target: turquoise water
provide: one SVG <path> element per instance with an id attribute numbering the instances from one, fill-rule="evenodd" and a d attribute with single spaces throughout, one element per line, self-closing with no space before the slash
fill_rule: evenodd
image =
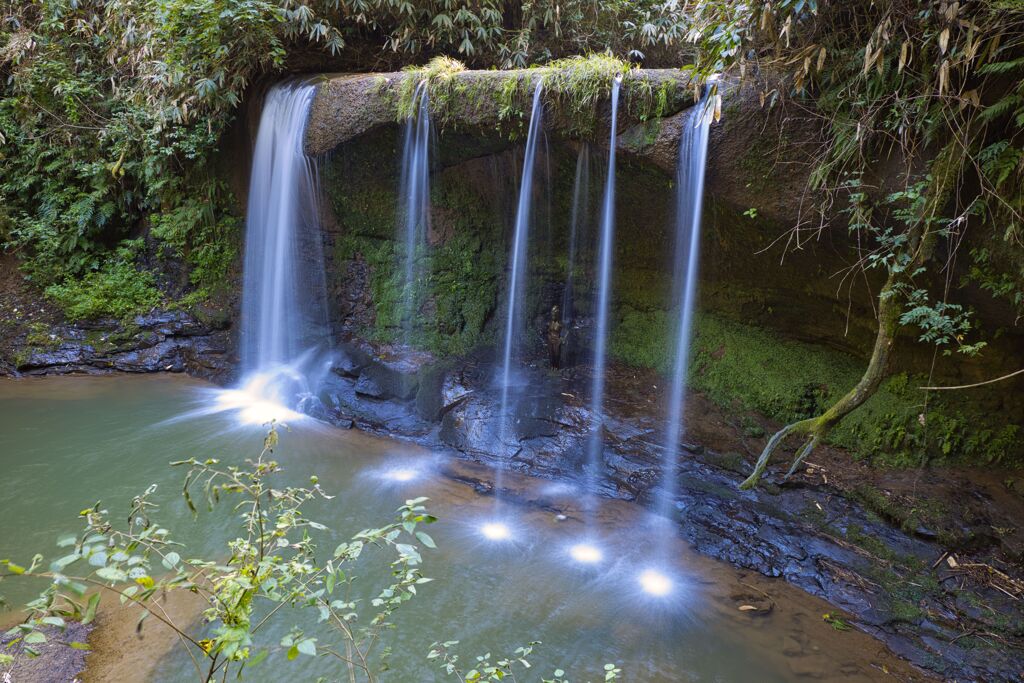
<path id="1" fill-rule="evenodd" d="M 335 498 L 310 510 L 310 517 L 331 527 L 332 541 L 387 521 L 404 499 L 422 495 L 440 521 L 429 529 L 439 548 L 424 554 L 424 574 L 437 580 L 422 587 L 421 596 L 400 611 L 397 629 L 384 636 L 393 653 L 383 681 L 449 681 L 424 658 L 432 641 L 460 640 L 464 660 L 485 652 L 504 653 L 535 639 L 544 642 L 531 659 L 539 673 L 562 667 L 576 680 L 598 680 L 603 662 L 616 662 L 627 681 L 790 681 L 791 663 L 779 653 L 781 639 L 797 630 L 806 638 L 833 638 L 811 607 L 801 605 L 757 619 L 738 611 L 731 597 L 740 579 L 729 566 L 694 557 L 681 545 L 673 546 L 674 564 L 660 568 L 672 581 L 664 597 L 647 594 L 638 580 L 663 535 L 636 506 L 605 501 L 600 508 L 602 561 L 592 565 L 574 561 L 570 551 L 573 539 L 583 536 L 571 490 L 543 481 L 518 478 L 505 484 L 521 489 L 523 499 L 543 500 L 546 506 L 508 503 L 496 512 L 494 501 L 442 473 L 479 474 L 469 466 L 393 441 L 337 429 L 306 419 L 294 423 L 283 434 L 276 455 L 291 482 L 302 483 L 313 473 Z M 158 518 L 190 546 L 183 556 L 218 555 L 236 532 L 224 509 L 194 521 L 179 494 L 184 472 L 167 466 L 168 461 L 194 456 L 236 463 L 259 454 L 264 428 L 240 424 L 233 412 L 180 417 L 208 407 L 217 391 L 209 385 L 179 377 L 119 377 L 0 381 L 0 468 L 4 493 L 0 500 L 0 556 L 26 560 L 37 550 L 54 556 L 56 536 L 78 529 L 77 512 L 100 499 L 117 517 L 135 494 L 157 483 Z M 286 609 L 260 642 L 276 649 L 252 680 L 312 679 L 348 680 L 334 660 L 303 657 L 288 663 L 276 644 L 292 624 L 312 625 L 301 615 Z M 177 651 L 159 665 L 159 681 L 194 680 L 194 671 L 186 655 Z M 494 542 L 481 533 L 481 525 L 498 516 L 508 524 L 510 539 Z M 29 598 L 32 586 L 5 582 L 0 589 L 13 603 Z M 860 661 L 861 674 L 836 678 L 871 681 L 871 666 Z M 372 585 L 372 562 L 360 575 Z M 841 654 L 856 664 L 864 653 Z M 570 519 L 557 518 L 563 503 Z"/>

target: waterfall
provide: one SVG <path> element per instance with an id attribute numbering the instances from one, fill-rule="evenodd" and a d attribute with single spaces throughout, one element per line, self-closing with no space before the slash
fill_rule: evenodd
<path id="1" fill-rule="evenodd" d="M 511 268 L 509 276 L 508 297 L 501 375 L 499 379 L 501 392 L 499 442 L 504 445 L 509 417 L 510 388 L 513 382 L 512 364 L 516 354 L 520 334 L 523 324 L 523 300 L 525 293 L 525 278 L 527 271 L 527 247 L 532 210 L 533 180 L 538 143 L 541 133 L 543 109 L 541 100 L 542 86 L 538 83 L 535 89 L 519 191 L 519 196 L 511 252 Z"/>
<path id="2" fill-rule="evenodd" d="M 319 214 L 318 164 L 303 152 L 304 131 L 317 86 L 308 83 L 294 82 L 274 86 L 267 94 L 261 116 L 252 165 L 246 225 L 240 340 L 244 391 L 261 401 L 301 408 L 301 402 L 312 394 L 308 365 L 316 346 L 327 338 L 326 293 Z"/>
<path id="3" fill-rule="evenodd" d="M 568 324 L 575 316 L 575 274 L 578 251 L 578 243 L 582 227 L 587 223 L 589 216 L 589 200 L 590 152 L 589 144 L 583 142 L 579 149 L 576 167 L 570 217 L 568 250 L 566 276 L 562 300 L 562 315 L 563 323 Z"/>
<path id="4" fill-rule="evenodd" d="M 401 244 L 404 240 L 404 269 L 402 322 L 406 345 L 410 343 L 410 337 L 415 320 L 415 310 L 417 299 L 416 284 L 419 278 L 416 265 L 418 251 L 426 241 L 426 235 L 429 228 L 429 177 L 430 167 L 429 156 L 432 139 L 432 129 L 430 120 L 428 82 L 422 79 L 417 85 L 413 99 L 413 112 L 407 120 L 405 126 L 401 173 L 401 194 L 403 201 L 398 222 L 404 229 L 404 233 L 398 237 Z"/>
<path id="5" fill-rule="evenodd" d="M 598 292 L 596 312 L 591 400 L 592 429 L 588 446 L 588 476 L 597 477 L 600 467 L 600 457 L 603 450 L 603 436 L 602 431 L 607 342 L 611 287 L 615 224 L 615 177 L 617 112 L 621 79 L 617 78 L 612 82 L 611 99 L 611 121 L 608 166 L 601 211 L 600 238 L 598 257 Z"/>
<path id="6" fill-rule="evenodd" d="M 675 497 L 679 444 L 684 432 L 684 415 L 687 379 L 700 252 L 701 221 L 709 127 L 711 115 L 703 98 L 692 110 L 683 125 L 677 167 L 676 216 L 676 233 L 674 253 L 674 269 L 675 350 L 669 396 L 662 486 L 658 493 L 657 508 L 663 514 L 668 515 Z"/>

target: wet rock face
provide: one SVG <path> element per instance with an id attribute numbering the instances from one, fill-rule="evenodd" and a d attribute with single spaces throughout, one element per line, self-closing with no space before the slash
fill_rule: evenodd
<path id="1" fill-rule="evenodd" d="M 184 311 L 156 311 L 136 318 L 130 322 L 109 321 L 90 321 L 77 324 L 59 324 L 42 333 L 38 331 L 5 341 L 8 365 L 0 364 L 0 375 L 36 375 L 78 373 L 97 373 L 117 371 L 139 373 L 162 372 L 187 372 L 193 375 L 213 380 L 223 380 L 233 372 L 232 341 L 225 324 L 205 323 Z"/>

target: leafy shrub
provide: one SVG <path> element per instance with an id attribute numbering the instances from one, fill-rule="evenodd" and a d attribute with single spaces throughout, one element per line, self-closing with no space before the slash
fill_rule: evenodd
<path id="1" fill-rule="evenodd" d="M 45 295 L 64 310 L 69 319 L 78 320 L 111 317 L 123 320 L 147 311 L 161 303 L 162 297 L 156 286 L 153 274 L 137 268 L 130 256 L 130 250 L 123 248 L 97 270 L 89 272 L 82 278 L 68 277 L 62 282 L 48 286 L 45 290 Z"/>

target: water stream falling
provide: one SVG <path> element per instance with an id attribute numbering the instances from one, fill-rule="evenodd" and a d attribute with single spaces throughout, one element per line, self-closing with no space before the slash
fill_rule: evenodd
<path id="1" fill-rule="evenodd" d="M 422 80 L 417 86 L 413 97 L 414 113 L 406 120 L 401 171 L 401 195 L 403 199 L 398 223 L 404 229 L 399 239 L 404 242 L 404 252 L 401 256 L 404 262 L 402 326 L 406 344 L 410 342 L 411 331 L 414 324 L 415 308 L 417 299 L 416 284 L 419 278 L 417 270 L 417 254 L 424 243 L 429 226 L 429 196 L 430 148 L 432 141 L 432 128 L 430 119 L 428 81 Z"/>
<path id="2" fill-rule="evenodd" d="M 258 408 L 251 415 L 252 420 L 287 417 L 288 408 L 303 409 L 314 393 L 313 373 L 317 347 L 327 338 L 326 290 L 321 241 L 317 160 L 303 153 L 304 130 L 317 86 L 308 83 L 292 82 L 274 86 L 266 96 L 254 151 L 247 212 L 240 338 L 243 384 L 241 389 L 223 394 L 224 407 L 243 409 L 247 395 Z"/>
<path id="3" fill-rule="evenodd" d="M 600 462 L 603 449 L 603 418 L 607 339 L 608 335 L 615 225 L 615 173 L 618 102 L 621 79 L 617 78 L 612 82 L 611 97 L 611 121 L 608 166 L 601 211 L 600 242 L 598 253 L 598 292 L 595 316 L 593 371 L 591 390 L 591 407 L 592 423 L 587 452 L 587 470 L 592 490 L 597 483 L 596 477 L 602 468 Z"/>
<path id="4" fill-rule="evenodd" d="M 515 382 L 513 365 L 523 324 L 523 300 L 525 293 L 525 278 L 527 271 L 529 229 L 532 215 L 533 178 L 539 138 L 542 128 L 543 109 L 541 96 L 543 87 L 538 83 L 534 92 L 530 121 L 522 172 L 511 251 L 511 267 L 509 276 L 508 295 L 501 374 L 499 378 L 501 396 L 500 401 L 499 443 L 505 444 L 510 416 L 510 391 Z M 495 475 L 500 476 L 500 470 Z"/>
<path id="5" fill-rule="evenodd" d="M 663 480 L 658 492 L 657 509 L 663 515 L 669 515 L 675 497 L 679 446 L 685 427 L 683 413 L 685 408 L 687 375 L 689 361 L 699 262 L 702 207 L 709 128 L 711 115 L 703 98 L 692 110 L 683 125 L 677 167 L 676 216 L 676 239 L 673 269 L 674 274 L 675 350 L 668 404 Z"/>
<path id="6" fill-rule="evenodd" d="M 570 217 L 566 278 L 562 300 L 562 319 L 564 324 L 568 324 L 575 316 L 575 273 L 578 255 L 578 245 L 583 226 L 587 224 L 589 216 L 590 148 L 587 142 L 580 144 L 577 160 Z"/>

